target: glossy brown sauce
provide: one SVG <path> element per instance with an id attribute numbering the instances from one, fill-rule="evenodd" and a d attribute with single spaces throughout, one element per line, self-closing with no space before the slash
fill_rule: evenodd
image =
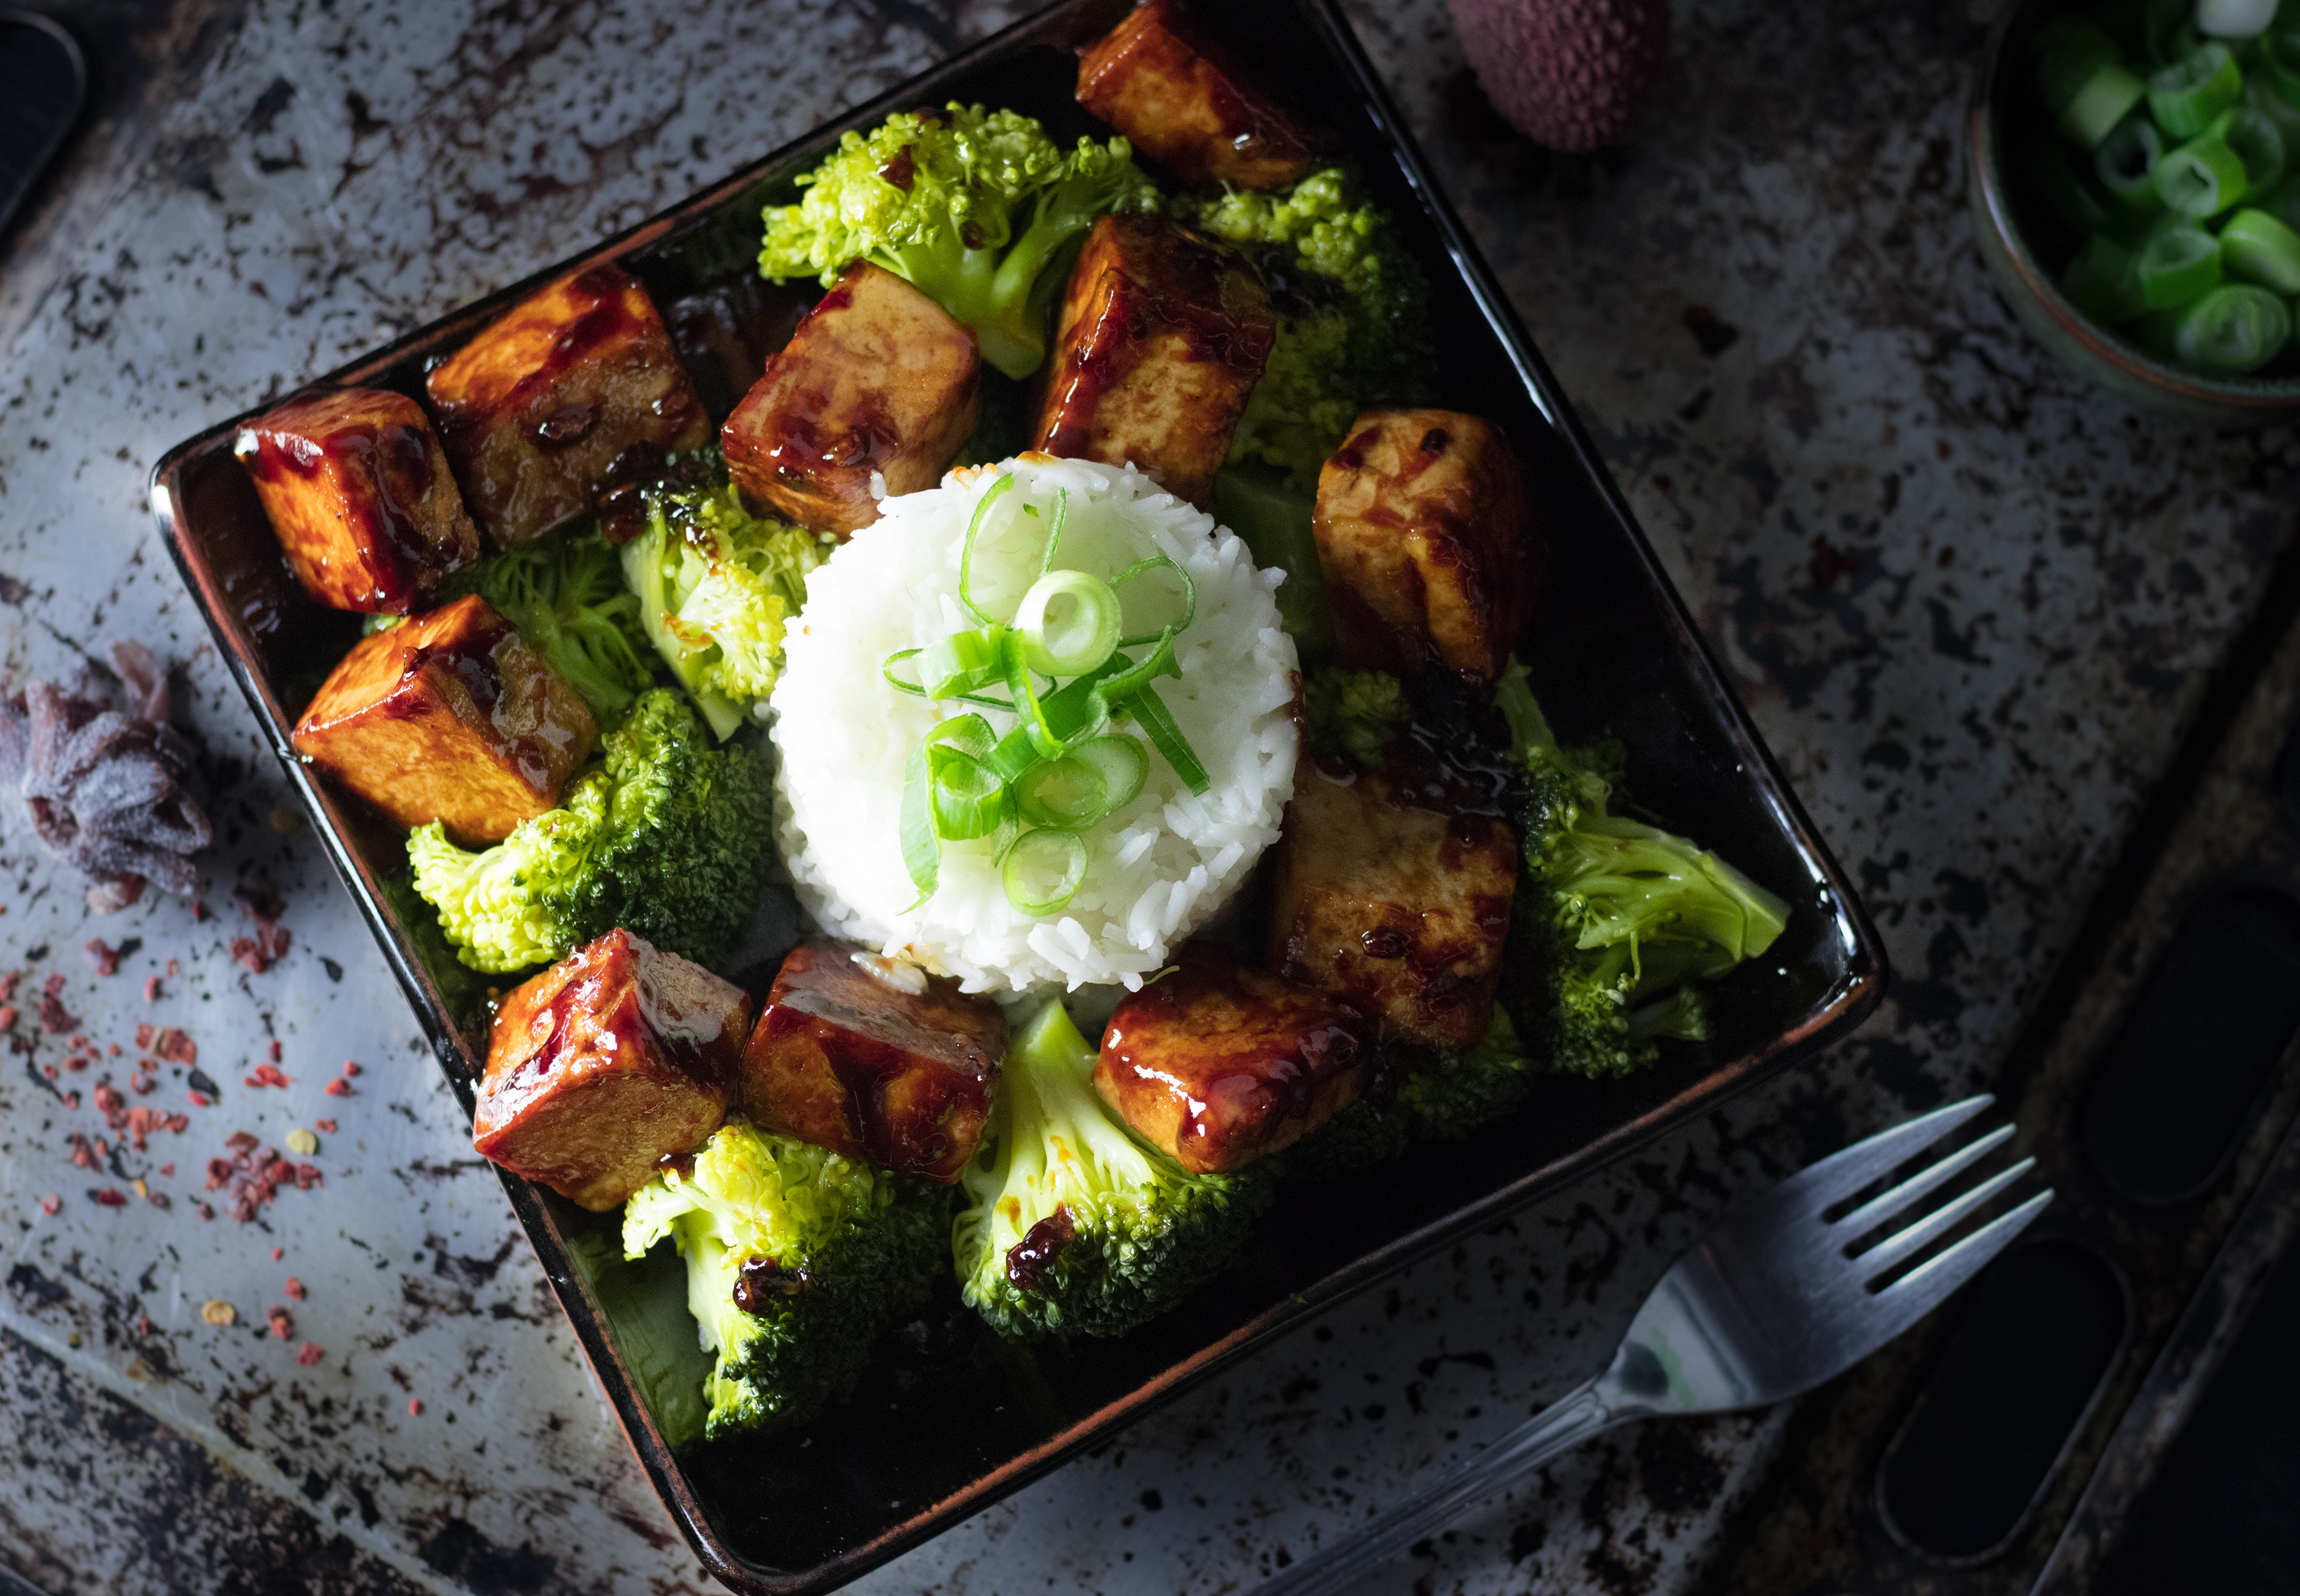
<path id="1" fill-rule="evenodd" d="M 764 1314 L 775 1304 L 812 1289 L 812 1282 L 805 1268 L 787 1268 L 774 1259 L 754 1256 L 745 1260 L 738 1268 L 731 1293 L 734 1304 L 739 1310 L 754 1315 Z"/>
<path id="2" fill-rule="evenodd" d="M 1076 1239 L 1076 1224 L 1066 1207 L 1058 1205 L 1050 1214 L 1034 1225 L 1022 1239 L 1008 1250 L 1005 1261 L 1005 1277 L 1017 1290 L 1028 1292 L 1038 1290 L 1046 1271 L 1052 1268 L 1063 1250 Z"/>
<path id="3" fill-rule="evenodd" d="M 1403 679 L 1410 716 L 1385 752 L 1379 772 L 1397 801 L 1454 818 L 1475 817 L 1497 819 L 1514 827 L 1521 810 L 1522 792 L 1505 721 L 1483 696 L 1485 689 L 1471 689 L 1448 672 L 1436 669 L 1414 672 Z M 1484 835 L 1482 827 L 1454 827 L 1448 843 L 1460 846 L 1474 845 Z"/>
<path id="4" fill-rule="evenodd" d="M 362 553 L 370 601 L 382 610 L 405 609 L 423 585 L 434 553 L 432 541 L 422 533 L 421 511 L 436 482 L 428 432 L 412 424 L 329 420 L 319 403 L 297 407 L 296 420 L 308 413 L 315 423 L 307 430 L 261 426 L 244 428 L 235 442 L 235 455 L 258 486 L 278 487 L 293 482 L 311 484 L 310 492 L 326 492 L 317 484 L 333 460 L 338 486 L 334 494 L 351 531 L 350 545 Z"/>

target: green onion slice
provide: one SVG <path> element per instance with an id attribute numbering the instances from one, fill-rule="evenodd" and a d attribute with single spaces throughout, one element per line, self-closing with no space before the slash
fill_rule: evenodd
<path id="1" fill-rule="evenodd" d="M 2288 163 L 2288 144 L 2282 131 L 2266 113 L 2250 105 L 2238 105 L 2217 117 L 2208 132 L 2223 139 L 2245 164 L 2246 192 L 2257 195 L 2271 192 L 2282 181 Z"/>
<path id="2" fill-rule="evenodd" d="M 914 911 L 934 895 L 938 881 L 940 841 L 934 829 L 928 744 L 924 740 L 912 751 L 907 764 L 905 782 L 899 815 L 898 835 L 907 873 L 920 894 L 909 909 Z"/>
<path id="3" fill-rule="evenodd" d="M 2060 113 L 2056 124 L 2062 135 L 2080 148 L 2094 149 L 2146 98 L 2146 87 L 2137 75 L 2112 62 L 2098 68 Z"/>
<path id="4" fill-rule="evenodd" d="M 2237 212 L 2225 225 L 2219 237 L 2226 270 L 2236 277 L 2257 283 L 2284 295 L 2300 295 L 2300 233 L 2263 210 L 2246 208 Z"/>
<path id="5" fill-rule="evenodd" d="M 1081 570 L 1050 570 L 1038 578 L 1023 597 L 1015 615 L 1014 630 L 1021 636 L 1023 659 L 1031 670 L 1048 676 L 1075 676 L 1094 669 L 1108 659 L 1120 644 L 1121 605 L 1112 586 Z"/>
<path id="6" fill-rule="evenodd" d="M 2193 220 L 2207 219 L 2244 198 L 2248 185 L 2245 162 L 2226 140 L 2207 133 L 2166 154 L 2158 163 L 2156 177 L 2158 195 L 2171 210 Z"/>
<path id="7" fill-rule="evenodd" d="M 2058 117 L 2103 68 L 2115 65 L 2121 54 L 2114 41 L 2098 26 L 2081 18 L 2062 15 L 2041 24 L 2034 36 L 2038 87 L 2049 112 Z"/>
<path id="8" fill-rule="evenodd" d="M 1004 851 L 999 861 L 1002 885 L 1011 904 L 1026 914 L 1039 918 L 1059 911 L 1074 897 L 1085 876 L 1088 855 L 1085 843 L 1076 833 L 1063 829 L 1040 828 L 1022 832 Z"/>
<path id="9" fill-rule="evenodd" d="M 1034 825 L 1056 828 L 1081 830 L 1092 826 L 1110 811 L 1109 786 L 1099 766 L 1073 753 L 1039 764 L 1015 783 L 1013 790 L 1019 816 Z"/>
<path id="10" fill-rule="evenodd" d="M 968 840 L 991 835 L 1005 816 L 1006 785 L 988 763 L 996 741 L 989 724 L 979 715 L 966 715 L 939 724 L 926 738 L 931 810 L 936 834 L 944 840 Z"/>
<path id="11" fill-rule="evenodd" d="M 891 653 L 882 664 L 882 675 L 889 685 L 909 695 L 919 697 L 929 697 L 925 688 L 917 682 L 905 679 L 896 673 L 896 667 L 926 652 L 920 649 L 912 649 Z M 951 695 L 954 701 L 982 708 L 994 709 L 1011 713 L 1014 707 L 1010 702 L 997 698 L 962 692 Z"/>
<path id="12" fill-rule="evenodd" d="M 2149 309 L 2164 309 L 2190 303 L 2220 284 L 2222 266 L 2220 241 L 2199 228 L 2177 226 L 2150 237 L 2138 254 L 2136 269 L 2144 303 Z"/>
<path id="13" fill-rule="evenodd" d="M 2243 75 L 2229 46 L 2216 41 L 2203 45 L 2181 60 L 2155 72 L 2148 81 L 2147 96 L 2151 111 L 2162 131 L 2174 138 L 2189 138 L 2203 131 L 2218 115 L 2237 102 L 2243 93 Z"/>
<path id="14" fill-rule="evenodd" d="M 1211 789 L 1210 778 L 1188 742 L 1153 687 L 1144 686 L 1128 698 L 1124 706 L 1192 794 L 1202 796 Z"/>
<path id="15" fill-rule="evenodd" d="M 2259 39 L 2255 62 L 2259 79 L 2274 95 L 2287 104 L 2300 108 L 2300 27 L 2271 30 Z"/>
<path id="16" fill-rule="evenodd" d="M 2095 152 L 2095 170 L 2101 182 L 2113 196 L 2132 209 L 2152 209 L 2160 203 L 2155 189 L 2155 170 L 2163 153 L 2162 141 L 2154 126 L 2143 117 L 2128 117 L 2110 133 Z"/>
<path id="17" fill-rule="evenodd" d="M 1113 591 L 1154 570 L 1170 570 L 1181 585 L 1181 612 L 1178 619 L 1160 630 L 1121 637 L 1117 647 L 1137 647 L 1157 641 L 1162 633 L 1178 634 L 1188 629 L 1195 619 L 1195 583 L 1185 568 L 1163 555 L 1153 555 L 1129 565 L 1112 577 L 1108 584 Z"/>
<path id="18" fill-rule="evenodd" d="M 1013 486 L 1015 479 L 1012 473 L 1002 473 L 979 501 L 962 543 L 958 594 L 961 604 L 978 624 L 987 628 L 995 624 L 992 618 L 979 608 L 970 594 L 972 556 L 977 541 L 985 526 L 989 511 L 1001 497 Z"/>
<path id="19" fill-rule="evenodd" d="M 920 686 L 928 699 L 941 700 L 969 693 L 1001 678 L 1000 636 L 1004 628 L 993 624 L 974 631 L 954 632 L 914 653 L 920 657 L 917 670 Z"/>
<path id="20" fill-rule="evenodd" d="M 2293 334 L 2292 314 L 2283 299 L 2258 286 L 2240 285 L 2218 287 L 2191 306 L 2179 323 L 2174 347 L 2180 361 L 2217 375 L 2251 372 L 2275 357 Z"/>
<path id="21" fill-rule="evenodd" d="M 1092 765 L 1097 770 L 1104 786 L 1104 815 L 1117 810 L 1138 796 L 1146 784 L 1149 757 L 1140 743 L 1131 737 L 1116 734 L 1107 734 L 1083 740 L 1073 746 L 1068 758 Z"/>

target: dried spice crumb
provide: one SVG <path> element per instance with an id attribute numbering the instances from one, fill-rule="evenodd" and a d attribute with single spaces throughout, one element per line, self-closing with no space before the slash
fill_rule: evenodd
<path id="1" fill-rule="evenodd" d="M 211 916 L 203 900 L 195 899 L 191 905 L 191 915 L 196 923 L 204 922 Z"/>
<path id="2" fill-rule="evenodd" d="M 139 1071 L 129 1077 L 129 1089 L 139 1095 L 148 1095 L 154 1088 L 156 1084 L 154 1077 Z"/>
<path id="3" fill-rule="evenodd" d="M 77 1110 L 81 1105 L 81 1095 L 77 1090 L 62 1093 L 60 1100 L 65 1108 Z"/>
<path id="4" fill-rule="evenodd" d="M 282 1061 L 283 1051 L 281 1043 L 274 1038 L 269 1043 L 269 1060 L 275 1064 Z"/>
<path id="5" fill-rule="evenodd" d="M 53 1192 L 45 1195 L 40 1201 L 39 1206 L 42 1212 L 52 1217 L 61 1211 L 62 1201 L 60 1194 Z"/>
<path id="6" fill-rule="evenodd" d="M 173 1177 L 176 1168 L 171 1161 L 161 1164 L 158 1173 L 164 1177 Z"/>
<path id="7" fill-rule="evenodd" d="M 146 1200 L 149 1205 L 164 1210 L 171 1209 L 172 1205 L 171 1200 L 165 1193 L 153 1192 L 148 1194 Z"/>
<path id="8" fill-rule="evenodd" d="M 300 1155 L 309 1155 L 316 1153 L 319 1149 L 318 1139 L 311 1131 L 299 1127 L 289 1130 L 284 1139 L 288 1151 Z"/>
<path id="9" fill-rule="evenodd" d="M 140 1335 L 149 1335 L 152 1332 L 152 1327 L 148 1316 L 139 1316 L 137 1324 L 137 1333 Z"/>
<path id="10" fill-rule="evenodd" d="M 155 1002 L 162 993 L 162 981 L 159 976 L 149 977 L 143 986 L 143 1000 L 148 1004 Z"/>
<path id="11" fill-rule="evenodd" d="M 341 1074 L 346 1077 L 355 1076 L 362 1073 L 361 1067 L 354 1061 L 346 1060 L 342 1066 Z"/>
<path id="12" fill-rule="evenodd" d="M 284 1289 L 286 1294 L 293 1300 L 299 1301 L 305 1300 L 307 1295 L 305 1288 L 297 1277 L 291 1276 L 287 1278 Z"/>
<path id="13" fill-rule="evenodd" d="M 283 1089 L 291 1084 L 293 1077 L 288 1076 L 274 1065 L 266 1063 L 258 1065 L 253 1072 L 243 1078 L 243 1084 L 250 1089 L 269 1086 Z"/>
<path id="14" fill-rule="evenodd" d="M 314 1128 L 323 1134 L 332 1135 L 338 1132 L 338 1123 L 333 1118 L 321 1118 L 314 1121 Z"/>
<path id="15" fill-rule="evenodd" d="M 420 1417 L 423 1410 L 423 1405 L 420 1399 L 411 1398 L 408 1404 L 407 1411 L 412 1417 Z"/>
<path id="16" fill-rule="evenodd" d="M 0 1006 L 0 1031 L 12 1030 L 20 1017 L 18 1010 L 12 1005 Z"/>
<path id="17" fill-rule="evenodd" d="M 117 972 L 123 950 L 112 947 L 100 937 L 91 940 L 83 945 L 83 955 L 98 977 L 109 977 Z"/>
<path id="18" fill-rule="evenodd" d="M 205 1301 L 199 1309 L 202 1321 L 212 1326 L 229 1326 L 236 1323 L 236 1310 L 230 1303 L 219 1298 Z"/>
<path id="19" fill-rule="evenodd" d="M 270 1334 L 284 1342 L 293 1337 L 293 1320 L 288 1310 L 282 1306 L 274 1304 L 267 1311 Z"/>
<path id="20" fill-rule="evenodd" d="M 117 1208 L 126 1206 L 128 1200 L 125 1194 L 115 1188 L 107 1187 L 92 1191 L 90 1194 L 92 1200 L 102 1206 Z"/>
<path id="21" fill-rule="evenodd" d="M 139 1051 L 150 1052 L 163 1060 L 190 1068 L 197 1063 L 197 1047 L 180 1028 L 173 1027 L 156 1027 L 147 1023 L 139 1023 L 137 1028 L 136 1043 Z"/>
<path id="22" fill-rule="evenodd" d="M 138 1178 L 130 1182 L 130 1188 L 138 1198 L 146 1198 L 150 1195 L 148 1186 L 143 1179 Z"/>
<path id="23" fill-rule="evenodd" d="M 275 1247 L 271 1250 L 271 1256 L 273 1261 L 278 1261 L 284 1257 L 284 1248 Z"/>
<path id="24" fill-rule="evenodd" d="M 51 990 L 43 993 L 39 1003 L 39 1017 L 42 1029 L 48 1034 L 56 1035 L 72 1032 L 79 1028 L 81 1022 L 66 1010 L 54 991 Z M 61 985 L 61 977 L 51 977 L 57 985 Z"/>
<path id="25" fill-rule="evenodd" d="M 354 1094 L 354 1090 L 346 1080 L 338 1077 L 329 1081 L 323 1090 L 325 1094 L 335 1097 L 345 1097 Z"/>
<path id="26" fill-rule="evenodd" d="M 187 1092 L 186 1095 L 188 1100 L 193 1106 L 202 1108 L 211 1106 L 211 1099 L 201 1092 L 195 1090 Z"/>
<path id="27" fill-rule="evenodd" d="M 306 1341 L 296 1354 L 296 1361 L 299 1365 L 306 1367 L 317 1366 L 325 1356 L 323 1350 Z"/>
<path id="28" fill-rule="evenodd" d="M 215 1218 L 213 1209 L 206 1202 L 203 1201 L 195 1202 L 194 1208 L 199 1218 L 204 1220 L 212 1220 Z"/>
<path id="29" fill-rule="evenodd" d="M 106 1044 L 106 1055 L 110 1057 L 119 1057 L 122 1051 L 118 1043 L 113 1043 Z"/>

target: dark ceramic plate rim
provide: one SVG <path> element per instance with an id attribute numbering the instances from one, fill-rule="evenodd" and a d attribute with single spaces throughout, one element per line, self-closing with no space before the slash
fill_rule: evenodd
<path id="1" fill-rule="evenodd" d="M 874 1537 L 804 1571 L 760 1568 L 721 1545 L 671 1448 L 662 1440 L 575 1268 L 565 1239 L 533 1186 L 499 1169 L 505 1193 L 637 1457 L 698 1557 L 717 1578 L 738 1589 L 779 1592 L 822 1592 L 853 1579 L 979 1510 L 1237 1360 L 1252 1349 L 1376 1283 L 1389 1273 L 1619 1158 L 1761 1080 L 1863 1019 L 1882 998 L 1888 969 L 1875 928 L 1725 680 L 1579 421 L 1424 164 L 1419 150 L 1334 0 L 1291 0 L 1341 61 L 1479 313 L 1538 409 L 1555 426 L 1660 595 L 1682 656 L 1718 710 L 1736 754 L 1779 827 L 1822 884 L 1834 932 L 1845 946 L 1846 975 L 1794 1027 L 1630 1121 L 1427 1226 L 1367 1253 L 1079 1421 Z M 233 418 L 171 449 L 151 474 L 152 507 L 163 541 L 326 847 L 413 1006 L 465 1113 L 471 1112 L 472 1071 L 448 1007 L 401 932 L 374 878 L 349 842 L 348 814 L 294 756 L 286 716 L 229 606 L 221 579 L 187 543 L 176 486 L 184 461 L 229 439 L 242 418 Z M 1094 0 L 1060 0 L 663 212 L 573 258 L 539 271 L 312 382 L 352 383 L 451 333 L 473 331 L 512 300 L 567 270 L 654 244 L 738 195 L 768 172 L 896 109 L 941 97 L 935 86 L 1062 28 L 1065 18 Z"/>

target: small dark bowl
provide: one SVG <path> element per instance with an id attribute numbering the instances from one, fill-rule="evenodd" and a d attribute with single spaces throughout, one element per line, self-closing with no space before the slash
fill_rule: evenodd
<path id="1" fill-rule="evenodd" d="M 2029 183 L 2007 163 L 2006 153 L 2028 112 L 2028 44 L 2038 25 L 2054 15 L 2080 9 L 2065 0 L 2010 0 L 1992 29 L 1977 76 L 1968 114 L 1968 195 L 1977 238 L 1990 274 L 2018 319 L 2052 353 L 2075 370 L 2118 394 L 2152 407 L 2224 425 L 2257 425 L 2300 412 L 2300 375 L 2215 378 L 2169 365 L 2084 314 L 2065 295 L 2046 260 L 2062 261 L 2076 241 L 2046 210 Z M 2288 372 L 2293 357 L 2288 352 L 2277 363 Z"/>

